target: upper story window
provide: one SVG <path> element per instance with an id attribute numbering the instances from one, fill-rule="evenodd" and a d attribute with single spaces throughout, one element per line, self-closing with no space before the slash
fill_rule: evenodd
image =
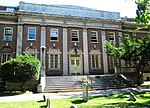
<path id="1" fill-rule="evenodd" d="M 51 28 L 50 31 L 50 40 L 53 41 L 58 41 L 58 29 L 56 28 Z"/>
<path id="2" fill-rule="evenodd" d="M 11 41 L 12 40 L 13 32 L 13 28 L 11 27 L 5 27 L 4 30 L 4 40 Z"/>
<path id="3" fill-rule="evenodd" d="M 36 40 L 36 28 L 34 27 L 29 27 L 28 30 L 28 40 Z"/>
<path id="4" fill-rule="evenodd" d="M 72 42 L 78 42 L 79 40 L 79 31 L 77 30 L 72 30 L 71 34 L 72 38 Z"/>
<path id="5" fill-rule="evenodd" d="M 109 42 L 114 45 L 115 45 L 115 33 L 113 32 L 109 32 L 108 36 L 109 34 Z"/>
<path id="6" fill-rule="evenodd" d="M 94 43 L 98 43 L 98 35 L 97 31 L 91 31 L 91 42 Z"/>

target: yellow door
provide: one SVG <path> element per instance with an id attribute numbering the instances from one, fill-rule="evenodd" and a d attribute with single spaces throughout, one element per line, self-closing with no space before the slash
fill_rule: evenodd
<path id="1" fill-rule="evenodd" d="M 70 75 L 82 75 L 82 65 L 80 55 L 76 56 L 78 55 L 74 56 L 76 55 L 72 55 L 71 57 L 70 55 Z"/>

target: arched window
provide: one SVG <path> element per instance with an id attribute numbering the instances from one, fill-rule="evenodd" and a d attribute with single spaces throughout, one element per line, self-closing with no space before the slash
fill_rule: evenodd
<path id="1" fill-rule="evenodd" d="M 28 54 L 33 55 L 31 56 L 37 57 L 37 49 L 33 47 L 28 47 L 27 49 L 26 47 L 25 53 Z"/>
<path id="2" fill-rule="evenodd" d="M 55 70 L 60 69 L 60 55 L 61 53 L 59 49 L 55 48 L 50 48 L 49 51 L 49 69 Z"/>
<path id="3" fill-rule="evenodd" d="M 93 51 L 92 49 L 90 53 L 91 61 L 91 69 L 100 69 L 101 67 L 101 54 L 99 50 L 93 49 Z"/>

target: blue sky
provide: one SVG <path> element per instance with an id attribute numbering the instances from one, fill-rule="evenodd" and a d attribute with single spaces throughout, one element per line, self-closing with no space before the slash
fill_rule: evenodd
<path id="1" fill-rule="evenodd" d="M 107 11 L 120 12 L 121 16 L 121 17 L 125 17 L 126 16 L 130 18 L 131 17 L 135 17 L 136 9 L 135 0 L 0 0 L 0 5 L 9 6 L 18 6 L 20 1 L 31 3 L 44 4 L 56 4 L 71 5 L 84 6 L 82 7 L 94 8 L 94 9 Z"/>

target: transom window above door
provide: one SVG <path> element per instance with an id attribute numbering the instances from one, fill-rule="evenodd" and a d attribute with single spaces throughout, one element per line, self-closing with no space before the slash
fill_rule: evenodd
<path id="1" fill-rule="evenodd" d="M 36 28 L 34 27 L 29 27 L 28 30 L 28 40 L 36 40 Z"/>
<path id="2" fill-rule="evenodd" d="M 71 33 L 72 42 L 79 42 L 79 31 L 77 30 L 72 30 Z"/>

